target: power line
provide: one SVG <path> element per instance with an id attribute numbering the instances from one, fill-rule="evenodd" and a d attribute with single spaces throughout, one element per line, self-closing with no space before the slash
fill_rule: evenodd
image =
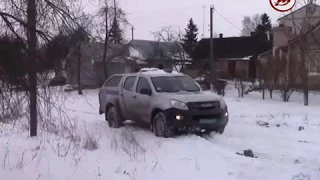
<path id="1" fill-rule="evenodd" d="M 224 16 L 215 8 L 215 11 L 225 20 L 233 26 L 240 31 L 241 31 L 241 29 L 229 20 Z"/>
<path id="2" fill-rule="evenodd" d="M 203 4 L 202 6 L 198 5 L 191 5 L 193 6 L 176 7 L 172 8 L 158 9 L 149 10 L 139 11 L 134 12 L 126 11 L 126 14 L 130 16 L 148 16 L 150 14 L 154 14 L 156 12 L 164 12 L 168 14 L 169 13 L 181 13 L 181 11 L 187 11 L 195 9 L 199 9 L 202 8 L 203 10 Z"/>

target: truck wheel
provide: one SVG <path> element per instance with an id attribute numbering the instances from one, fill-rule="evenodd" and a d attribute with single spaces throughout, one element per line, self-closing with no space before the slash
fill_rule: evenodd
<path id="1" fill-rule="evenodd" d="M 103 114 L 103 112 L 99 106 L 99 115 Z"/>
<path id="2" fill-rule="evenodd" d="M 156 114 L 153 121 L 154 125 L 154 132 L 157 137 L 163 137 L 168 138 L 173 136 L 174 134 L 174 128 L 168 125 L 167 121 L 166 116 L 164 113 L 160 112 Z"/>
<path id="3" fill-rule="evenodd" d="M 110 128 L 121 128 L 119 127 L 123 126 L 123 122 L 122 119 L 121 119 L 119 114 L 114 106 L 110 108 L 107 113 L 108 124 Z"/>
<path id="4" fill-rule="evenodd" d="M 215 133 L 216 132 L 220 134 L 223 134 L 225 129 L 225 126 L 220 126 L 222 127 L 218 127 L 215 129 Z"/>

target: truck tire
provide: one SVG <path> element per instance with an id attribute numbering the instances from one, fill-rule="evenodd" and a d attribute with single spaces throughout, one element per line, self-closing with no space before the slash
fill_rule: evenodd
<path id="1" fill-rule="evenodd" d="M 99 108 L 99 115 L 103 114 L 103 112 L 100 106 Z"/>
<path id="2" fill-rule="evenodd" d="M 225 129 L 225 126 L 222 126 L 215 128 L 215 130 L 214 130 L 216 133 L 223 134 Z"/>
<path id="3" fill-rule="evenodd" d="M 110 128 L 121 128 L 119 127 L 123 126 L 123 121 L 119 113 L 116 109 L 116 107 L 112 106 L 113 107 L 109 108 L 108 112 L 105 114 L 107 114 L 108 124 Z"/>
<path id="4" fill-rule="evenodd" d="M 157 137 L 161 137 L 168 138 L 173 136 L 174 134 L 174 128 L 168 125 L 166 115 L 162 112 L 158 112 L 154 117 L 153 121 L 154 125 L 153 124 L 154 130 L 154 132 Z"/>

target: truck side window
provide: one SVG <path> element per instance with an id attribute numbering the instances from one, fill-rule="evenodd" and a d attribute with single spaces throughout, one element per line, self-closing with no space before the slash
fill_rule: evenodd
<path id="1" fill-rule="evenodd" d="M 118 87 L 119 84 L 122 78 L 122 76 L 116 75 L 110 78 L 110 79 L 105 82 L 104 87 Z"/>
<path id="2" fill-rule="evenodd" d="M 134 84 L 135 82 L 136 76 L 130 76 L 126 78 L 124 85 L 124 89 L 128 90 L 129 91 L 133 91 Z"/>
<path id="3" fill-rule="evenodd" d="M 143 88 L 147 89 L 151 89 L 150 85 L 147 79 L 143 77 L 140 77 L 138 81 L 137 88 L 136 87 L 136 92 L 140 93 L 141 89 L 145 89 Z"/>

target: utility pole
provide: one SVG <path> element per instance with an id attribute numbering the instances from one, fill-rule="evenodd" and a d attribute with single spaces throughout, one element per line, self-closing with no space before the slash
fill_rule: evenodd
<path id="1" fill-rule="evenodd" d="M 131 28 L 132 36 L 132 41 L 134 38 L 134 28 L 133 24 Z"/>
<path id="2" fill-rule="evenodd" d="M 210 10 L 210 68 L 211 66 L 210 74 L 211 78 L 209 79 L 211 79 L 210 86 L 210 90 L 213 90 L 213 84 L 216 80 L 216 66 L 214 60 L 214 54 L 213 37 L 213 17 L 214 7 L 215 6 L 211 5 Z"/>

